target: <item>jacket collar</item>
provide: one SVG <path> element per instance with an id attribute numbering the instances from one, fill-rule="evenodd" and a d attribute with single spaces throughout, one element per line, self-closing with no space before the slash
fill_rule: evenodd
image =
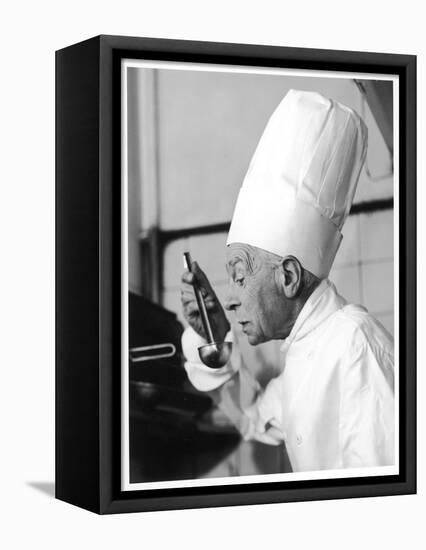
<path id="1" fill-rule="evenodd" d="M 324 279 L 318 286 L 307 300 L 298 316 L 294 325 L 289 335 L 279 349 L 285 354 L 293 343 L 299 343 L 309 335 L 331 315 L 340 309 L 347 303 L 337 292 L 335 287 L 328 279 Z"/>

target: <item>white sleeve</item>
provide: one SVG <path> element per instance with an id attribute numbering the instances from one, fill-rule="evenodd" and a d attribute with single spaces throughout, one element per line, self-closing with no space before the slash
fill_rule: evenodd
<path id="1" fill-rule="evenodd" d="M 279 385 L 275 379 L 270 382 L 264 391 L 244 363 L 238 344 L 236 336 L 230 331 L 224 340 L 233 342 L 233 348 L 230 361 L 223 367 L 219 369 L 211 369 L 200 362 L 198 348 L 207 342 L 190 327 L 184 331 L 182 338 L 182 348 L 186 358 L 185 367 L 189 379 L 197 390 L 209 393 L 219 408 L 224 412 L 246 440 L 256 440 L 271 445 L 279 445 L 283 440 L 282 434 L 278 427 L 278 416 L 280 395 L 278 391 Z"/>
<path id="2" fill-rule="evenodd" d="M 207 344 L 207 341 L 203 338 L 190 327 L 187 327 L 182 336 L 182 348 L 186 361 L 184 366 L 190 381 L 195 388 L 204 392 L 211 391 L 219 387 L 232 378 L 239 368 L 239 360 L 240 356 L 239 351 L 234 345 L 230 361 L 222 367 L 217 369 L 213 369 L 206 366 L 201 362 L 198 352 L 198 348 Z M 230 330 L 225 337 L 225 341 L 233 342 L 233 336 Z"/>
<path id="3" fill-rule="evenodd" d="M 281 427 L 281 385 L 279 377 L 270 381 L 264 390 L 259 392 L 256 399 L 252 405 L 243 409 L 245 421 L 241 432 L 246 440 L 256 440 L 271 445 L 278 445 L 282 443 L 284 439 Z"/>
<path id="4" fill-rule="evenodd" d="M 343 372 L 340 423 L 340 440 L 342 448 L 343 467 L 368 467 L 393 465 L 395 451 L 394 436 L 395 417 L 393 383 L 393 355 L 385 352 L 378 354 L 365 342 L 349 354 Z"/>

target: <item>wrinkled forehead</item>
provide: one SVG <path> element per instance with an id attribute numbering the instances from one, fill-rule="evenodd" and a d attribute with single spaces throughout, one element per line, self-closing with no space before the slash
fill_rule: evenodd
<path id="1" fill-rule="evenodd" d="M 249 256 L 253 255 L 253 251 L 250 246 L 243 243 L 232 243 L 226 247 L 226 263 L 228 267 L 232 267 L 236 263 L 241 261 L 246 262 Z"/>
<path id="2" fill-rule="evenodd" d="M 232 262 L 237 259 L 245 257 L 248 253 L 248 245 L 240 243 L 233 243 L 226 246 L 226 260 L 227 264 Z"/>
<path id="3" fill-rule="evenodd" d="M 229 274 L 235 267 L 243 267 L 249 272 L 253 272 L 256 265 L 262 265 L 261 256 L 262 250 L 247 244 L 241 243 L 232 243 L 226 247 L 226 268 Z"/>
<path id="4" fill-rule="evenodd" d="M 273 265 L 282 261 L 281 257 L 263 249 L 250 245 L 242 243 L 232 243 L 226 247 L 226 267 L 228 272 L 238 265 L 243 265 L 250 271 L 256 270 L 262 266 Z"/>

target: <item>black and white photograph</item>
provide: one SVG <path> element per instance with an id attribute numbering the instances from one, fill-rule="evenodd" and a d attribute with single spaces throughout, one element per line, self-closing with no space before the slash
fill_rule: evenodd
<path id="1" fill-rule="evenodd" d="M 397 75 L 124 59 L 121 68 L 121 491 L 397 475 L 399 471 L 399 130 L 399 80 Z"/>

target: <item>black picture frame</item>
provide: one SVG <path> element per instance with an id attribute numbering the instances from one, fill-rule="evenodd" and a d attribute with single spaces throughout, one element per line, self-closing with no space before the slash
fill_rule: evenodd
<path id="1" fill-rule="evenodd" d="M 307 49 L 110 36 L 99 36 L 56 52 L 56 498 L 101 514 L 125 512 L 388 495 L 416 493 L 416 56 L 407 55 Z M 398 476 L 369 477 L 183 488 L 122 492 L 120 488 L 120 153 L 120 63 L 123 58 L 193 62 L 390 74 L 399 75 L 400 229 L 400 412 L 400 468 Z"/>

